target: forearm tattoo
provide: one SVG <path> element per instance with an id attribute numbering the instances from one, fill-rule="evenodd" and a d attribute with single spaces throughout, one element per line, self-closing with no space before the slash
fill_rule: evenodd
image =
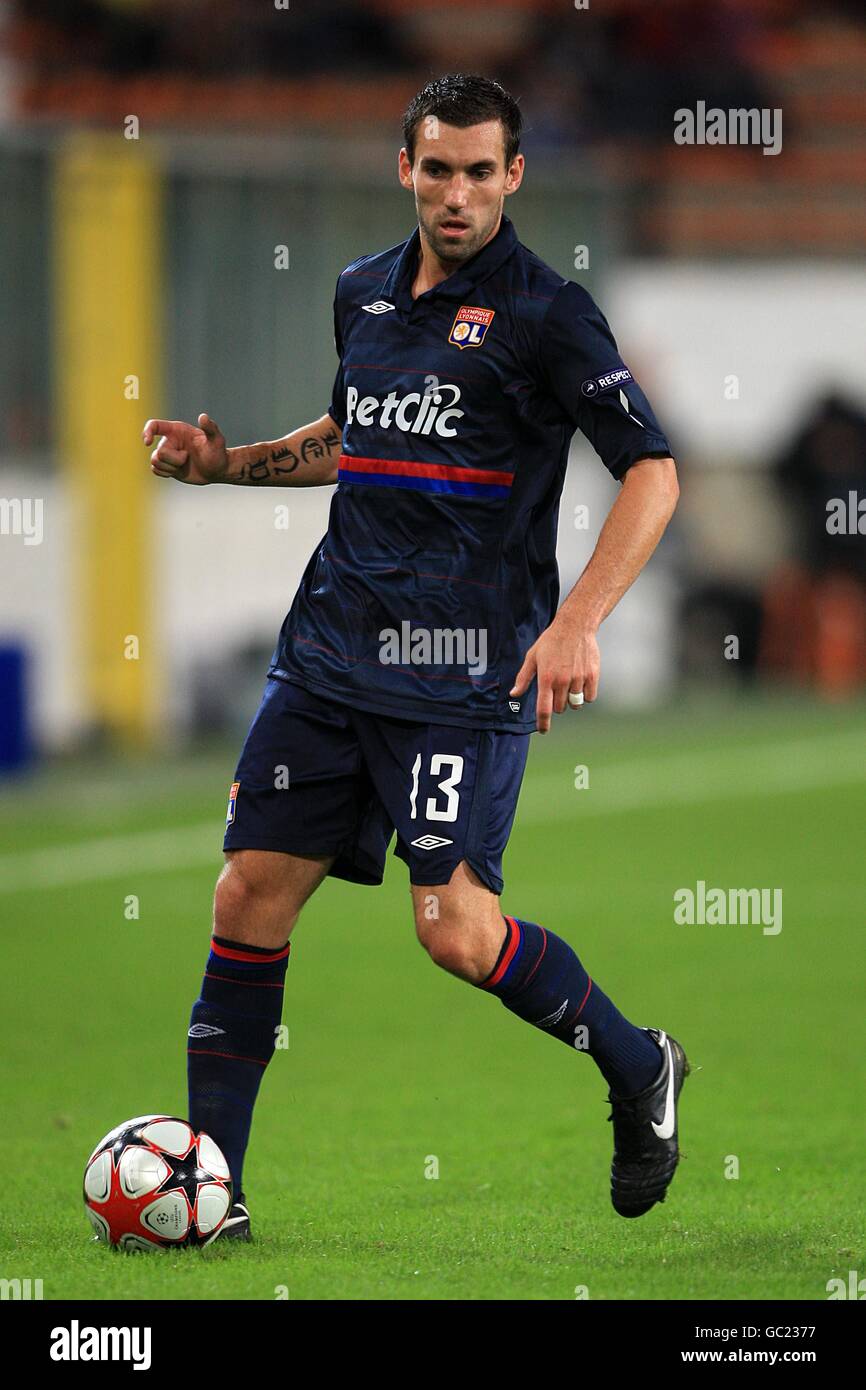
<path id="1" fill-rule="evenodd" d="M 319 461 L 327 455 L 329 460 L 334 449 L 341 446 L 341 436 L 335 429 L 329 429 L 322 434 L 306 436 L 296 451 L 287 445 L 265 453 L 243 466 L 237 480 L 253 483 L 266 483 L 278 481 L 280 477 L 294 473 L 301 464 Z"/>

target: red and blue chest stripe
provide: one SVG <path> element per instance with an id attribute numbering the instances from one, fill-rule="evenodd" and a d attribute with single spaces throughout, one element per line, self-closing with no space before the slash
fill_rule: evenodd
<path id="1" fill-rule="evenodd" d="M 401 488 L 434 493 L 466 496 L 480 498 L 508 498 L 513 481 L 513 474 L 495 470 L 403 460 L 364 457 L 342 454 L 339 461 L 338 482 Z"/>

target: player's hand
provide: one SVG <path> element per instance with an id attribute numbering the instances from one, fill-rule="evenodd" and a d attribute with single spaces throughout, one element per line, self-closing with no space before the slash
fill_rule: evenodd
<path id="1" fill-rule="evenodd" d="M 596 699 L 600 668 L 600 656 L 594 630 L 579 625 L 561 612 L 528 651 L 509 694 L 519 696 L 527 691 L 533 680 L 537 676 L 536 722 L 539 733 L 550 731 L 552 712 L 561 713 L 569 706 L 568 696 L 582 694 L 585 702 Z"/>
<path id="2" fill-rule="evenodd" d="M 197 426 L 181 421 L 151 419 L 146 422 L 142 434 L 144 445 L 150 445 L 156 436 L 161 436 L 151 455 L 152 473 L 196 486 L 223 481 L 228 473 L 229 462 L 225 439 L 215 422 L 205 413 L 199 415 Z"/>

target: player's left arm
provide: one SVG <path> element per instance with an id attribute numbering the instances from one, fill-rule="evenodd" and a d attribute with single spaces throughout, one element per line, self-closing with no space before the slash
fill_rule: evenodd
<path id="1" fill-rule="evenodd" d="M 553 712 L 562 713 L 567 706 L 569 693 L 582 693 L 586 702 L 596 699 L 601 661 L 596 636 L 599 627 L 643 569 L 660 540 L 675 509 L 679 494 L 676 467 L 672 457 L 647 457 L 634 462 L 625 474 L 620 492 L 607 517 L 590 560 L 553 621 L 527 653 L 510 694 L 522 695 L 537 676 L 537 729 L 548 733 Z"/>

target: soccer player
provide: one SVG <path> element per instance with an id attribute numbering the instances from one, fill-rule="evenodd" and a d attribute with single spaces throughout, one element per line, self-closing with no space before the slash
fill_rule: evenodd
<path id="1" fill-rule="evenodd" d="M 306 486 L 336 484 L 326 534 L 312 556 L 279 636 L 262 702 L 243 748 L 230 792 L 223 868 L 215 892 L 213 936 L 201 993 L 192 1010 L 188 1041 L 189 1121 L 221 1144 L 231 1167 L 237 1197 L 225 1234 L 250 1237 L 242 1174 L 253 1108 L 280 1021 L 290 934 L 305 903 L 328 874 L 362 884 L 380 884 L 390 837 L 409 869 L 417 935 L 435 964 L 500 1001 L 521 1019 L 591 1056 L 608 1084 L 614 1140 L 610 1193 L 617 1212 L 635 1218 L 663 1200 L 678 1161 L 677 1101 L 688 1066 L 682 1047 L 662 1030 L 631 1024 L 590 976 L 570 944 L 547 926 L 501 911 L 502 857 L 513 821 L 532 730 L 547 733 L 553 714 L 595 699 L 599 676 L 598 627 L 647 563 L 673 512 L 679 491 L 670 446 L 592 297 L 521 245 L 502 205 L 522 184 L 521 111 L 499 83 L 459 73 L 434 80 L 413 99 L 404 117 L 398 179 L 414 196 L 418 225 L 406 242 L 355 261 L 340 274 L 333 308 L 339 362 L 330 408 L 320 419 L 276 441 L 231 448 L 207 413 L 191 423 L 150 419 L 142 432 L 156 475 L 190 484 Z M 555 527 L 571 439 L 581 429 L 621 487 L 587 567 L 559 609 Z"/>

